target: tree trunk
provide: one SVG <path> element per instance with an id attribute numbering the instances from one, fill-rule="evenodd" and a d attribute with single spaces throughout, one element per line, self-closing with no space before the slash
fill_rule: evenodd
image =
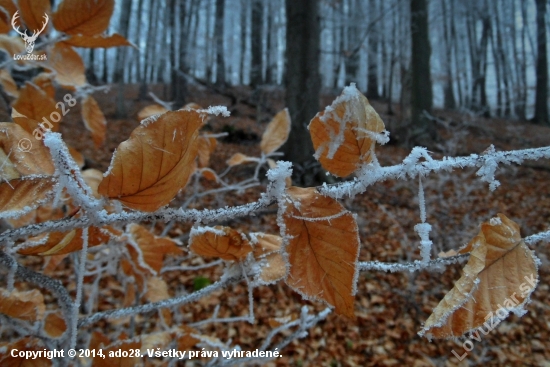
<path id="1" fill-rule="evenodd" d="M 411 121 L 412 125 L 408 132 L 408 141 L 413 144 L 431 145 L 436 140 L 436 131 L 435 126 L 424 114 L 424 112 L 431 112 L 433 98 L 432 85 L 430 71 L 430 64 L 431 48 L 429 40 L 428 25 L 428 11 L 427 0 L 410 0 L 411 22 L 411 35 L 412 39 L 411 60 Z"/>
<path id="2" fill-rule="evenodd" d="M 249 0 L 241 0 L 241 26 L 240 30 L 241 38 L 240 43 L 241 41 L 241 48 L 240 71 L 240 81 L 241 85 L 245 85 L 245 67 L 247 44 L 247 32 L 249 5 Z"/>
<path id="3" fill-rule="evenodd" d="M 307 127 L 310 121 L 319 111 L 319 96 L 321 81 L 319 70 L 320 20 L 317 0 L 306 0 L 300 1 L 286 0 L 287 31 L 286 36 L 286 64 L 285 75 L 286 97 L 285 103 L 289 110 L 292 123 L 292 129 L 288 141 L 283 147 L 285 158 L 297 165 L 303 165 L 313 160 L 313 147 Z"/>
<path id="4" fill-rule="evenodd" d="M 548 106 L 548 78 L 549 78 L 547 54 L 547 39 L 545 23 L 546 7 L 547 0 L 536 0 L 537 14 L 537 59 L 536 70 L 537 78 L 536 89 L 534 122 L 541 125 L 550 125 Z"/>
<path id="5" fill-rule="evenodd" d="M 368 46 L 368 72 L 367 83 L 368 81 L 367 90 L 367 98 L 372 99 L 377 99 L 380 97 L 378 89 L 378 43 L 379 45 L 378 37 L 378 33 L 371 31 L 369 35 Z M 371 18 L 371 23 L 375 21 L 375 16 L 378 16 L 377 9 L 377 4 L 376 0 L 369 0 L 369 8 L 372 10 L 370 14 Z"/>
<path id="6" fill-rule="evenodd" d="M 185 18 L 185 6 L 177 0 L 171 0 L 169 3 L 170 11 L 171 43 L 170 51 L 171 59 L 171 100 L 173 101 L 176 108 L 180 108 L 185 103 L 186 85 L 186 80 L 184 75 L 180 72 L 182 69 L 182 61 L 180 55 L 180 45 L 178 42 L 177 33 L 182 38 L 187 39 L 186 35 L 184 34 L 182 25 Z M 176 23 L 176 17 L 179 16 L 180 20 Z M 180 7 L 180 10 L 175 8 Z"/>
<path id="7" fill-rule="evenodd" d="M 216 84 L 219 86 L 223 86 L 226 84 L 225 75 L 224 44 L 224 16 L 225 0 L 216 0 L 216 13 L 215 27 L 216 49 Z"/>
<path id="8" fill-rule="evenodd" d="M 252 0 L 252 32 L 251 39 L 252 43 L 251 48 L 252 55 L 251 74 L 251 79 L 250 83 L 253 88 L 255 88 L 263 83 L 262 74 L 262 4 L 262 0 Z"/>

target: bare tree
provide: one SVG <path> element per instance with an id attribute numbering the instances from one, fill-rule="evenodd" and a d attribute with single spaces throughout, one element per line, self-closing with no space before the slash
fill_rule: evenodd
<path id="1" fill-rule="evenodd" d="M 537 14 L 537 55 L 536 72 L 537 78 L 535 104 L 535 114 L 533 119 L 535 123 L 543 125 L 550 125 L 548 107 L 548 84 L 549 78 L 547 54 L 547 40 L 545 19 L 546 15 L 547 0 L 536 0 Z"/>
<path id="2" fill-rule="evenodd" d="M 216 85 L 222 86 L 226 84 L 225 75 L 224 45 L 224 20 L 225 0 L 216 0 L 216 10 L 215 17 L 216 15 L 215 26 L 216 50 Z"/>

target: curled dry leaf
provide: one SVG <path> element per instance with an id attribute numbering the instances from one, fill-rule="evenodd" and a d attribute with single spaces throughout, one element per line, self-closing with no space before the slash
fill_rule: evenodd
<path id="1" fill-rule="evenodd" d="M 116 33 L 108 36 L 104 35 L 91 36 L 75 35 L 63 42 L 75 47 L 90 48 L 106 48 L 124 46 L 135 46 L 124 37 L 121 35 Z"/>
<path id="2" fill-rule="evenodd" d="M 254 257 L 258 260 L 265 259 L 266 263 L 261 269 L 260 278 L 264 283 L 268 284 L 273 283 L 285 277 L 287 273 L 287 265 L 281 253 L 281 248 L 282 238 L 279 236 L 261 233 L 254 233 L 250 236 L 257 240 L 254 244 Z"/>
<path id="3" fill-rule="evenodd" d="M 14 290 L 10 292 L 4 289 L 0 289 L 0 313 L 4 314 L 11 317 L 33 322 L 44 319 L 45 307 L 44 298 L 41 292 L 35 289 L 28 291 L 22 291 Z"/>
<path id="4" fill-rule="evenodd" d="M 498 218 L 494 218 L 489 222 L 482 223 L 480 232 L 467 246 L 471 251 L 470 259 L 464 268 L 462 277 L 456 282 L 454 288 L 449 291 L 430 315 L 419 335 L 431 338 L 455 338 L 478 329 L 486 334 L 506 316 L 511 311 L 517 314 L 523 314 L 525 304 L 529 302 L 529 297 L 534 290 L 538 281 L 537 259 L 521 238 L 519 226 L 503 214 L 498 214 Z M 488 330 L 483 330 L 482 326 L 486 326 Z"/>
<path id="5" fill-rule="evenodd" d="M 52 338 L 58 338 L 63 335 L 67 328 L 66 324 L 62 316 L 61 312 L 53 312 L 55 313 L 50 313 L 45 317 L 44 322 L 44 330 L 47 335 Z"/>
<path id="6" fill-rule="evenodd" d="M 375 141 L 371 135 L 384 131 L 384 124 L 365 96 L 360 93 L 353 83 L 348 87 L 344 88 L 342 94 L 329 106 L 323 112 L 319 113 L 311 120 L 309 128 L 315 151 L 315 156 L 326 170 L 336 176 L 343 177 L 350 175 L 362 164 L 369 163 L 372 159 Z"/>
<path id="7" fill-rule="evenodd" d="M 52 176 L 25 176 L 25 177 L 14 179 L 0 183 L 0 218 L 17 218 L 35 209 L 41 204 L 47 201 L 54 188 L 56 181 Z"/>
<path id="8" fill-rule="evenodd" d="M 198 167 L 202 168 L 209 166 L 210 156 L 215 149 L 217 145 L 217 141 L 215 138 L 206 136 L 199 136 L 198 141 Z"/>
<path id="9" fill-rule="evenodd" d="M 287 190 L 288 198 L 285 211 L 283 217 L 286 228 L 286 234 L 289 238 L 286 248 L 290 265 L 289 273 L 286 279 L 287 284 L 305 297 L 321 300 L 335 307 L 336 312 L 351 318 L 354 314 L 354 302 L 355 286 L 358 274 L 356 266 L 359 252 L 359 241 L 357 224 L 353 215 L 342 207 L 335 199 L 323 196 L 317 192 L 315 188 L 304 188 L 292 187 Z"/>
<path id="10" fill-rule="evenodd" d="M 141 121 L 145 119 L 154 115 L 162 114 L 168 111 L 166 108 L 158 104 L 153 104 L 145 107 L 138 112 L 138 120 Z"/>
<path id="11" fill-rule="evenodd" d="M 0 123 L 0 147 L 8 157 L 21 176 L 37 174 L 52 175 L 55 169 L 53 165 L 49 151 L 46 147 L 35 139 L 31 134 L 27 132 L 20 126 L 14 123 Z M 26 149 L 28 145 L 23 146 L 22 142 L 30 144 L 30 149 Z"/>
<path id="12" fill-rule="evenodd" d="M 82 115 L 84 123 L 86 127 L 91 133 L 93 142 L 96 147 L 98 147 L 102 145 L 105 139 L 106 125 L 106 120 L 98 104 L 94 98 L 90 96 L 86 96 L 82 102 Z"/>
<path id="13" fill-rule="evenodd" d="M 198 146 L 197 142 L 198 130 L 202 123 L 200 115 L 195 111 L 180 110 L 167 112 L 156 119 L 152 117 L 143 121 L 141 125 L 133 131 L 129 139 L 119 145 L 103 180 L 99 186 L 99 194 L 118 200 L 132 209 L 152 212 L 169 203 L 175 196 L 187 183 L 190 176 L 193 172 L 193 163 L 196 157 Z"/>
<path id="14" fill-rule="evenodd" d="M 253 162 L 257 162 L 259 160 L 256 158 L 247 156 L 241 153 L 235 153 L 230 159 L 226 161 L 227 164 L 232 167 L 233 166 L 239 165 L 245 163 Z"/>
<path id="15" fill-rule="evenodd" d="M 0 71 L 0 83 L 6 93 L 13 97 L 18 98 L 20 93 L 18 88 L 16 84 L 8 70 L 2 69 Z"/>
<path id="16" fill-rule="evenodd" d="M 150 233 L 146 228 L 136 224 L 129 224 L 128 231 L 140 249 L 143 261 L 152 269 L 157 273 L 152 274 L 154 275 L 159 272 L 162 267 L 164 258 L 168 254 L 173 254 L 177 255 L 183 253 L 182 249 L 177 246 L 177 243 L 170 239 L 165 237 L 157 237 Z M 134 247 L 128 246 L 135 265 L 142 270 L 149 272 L 140 265 L 139 255 Z"/>
<path id="17" fill-rule="evenodd" d="M 43 28 L 43 24 L 45 23 L 44 14 L 50 14 L 51 10 L 51 5 L 49 0 L 18 0 L 18 6 L 21 13 L 21 17 L 30 33 L 34 31 L 38 31 Z M 42 32 L 43 33 L 47 32 L 47 28 Z M 46 28 L 49 22 L 49 20 L 46 24 Z"/>
<path id="18" fill-rule="evenodd" d="M 50 50 L 46 67 L 53 69 L 56 72 L 55 79 L 61 86 L 73 90 L 77 87 L 83 86 L 86 84 L 85 67 L 82 59 L 78 53 L 70 46 L 62 42 L 57 42 Z"/>
<path id="19" fill-rule="evenodd" d="M 287 108 L 284 109 L 276 114 L 272 121 L 268 125 L 265 131 L 262 136 L 262 139 L 260 145 L 261 151 L 265 154 L 270 154 L 278 149 L 287 141 L 290 130 L 291 122 L 289 113 Z"/>
<path id="20" fill-rule="evenodd" d="M 56 103 L 48 94 L 37 86 L 29 82 L 25 82 L 25 85 L 21 88 L 19 97 L 12 105 L 13 109 L 12 116 L 13 120 L 31 134 L 35 133 L 39 123 L 44 124 L 44 128 L 49 128 L 54 131 L 59 131 L 59 121 L 53 121 L 50 116 L 56 109 Z M 50 127 L 42 118 L 46 118 L 53 127 Z M 61 113 L 57 112 L 60 116 L 61 120 Z M 40 132 L 41 136 L 44 132 Z"/>
<path id="21" fill-rule="evenodd" d="M 33 238 L 29 238 L 29 247 L 25 247 L 18 251 L 19 254 L 26 255 L 39 255 L 43 256 L 67 254 L 73 252 L 81 250 L 83 246 L 83 242 L 82 235 L 83 229 L 78 228 L 67 232 L 62 232 L 52 231 L 47 234 L 38 236 Z M 88 228 L 88 248 L 108 243 L 112 235 L 120 235 L 119 231 L 109 226 L 107 226 L 102 229 L 92 226 Z M 32 246 L 32 243 L 41 240 L 46 235 L 48 235 L 46 243 L 41 245 Z"/>
<path id="22" fill-rule="evenodd" d="M 214 171 L 209 168 L 202 168 L 200 171 L 201 175 L 209 181 L 218 182 L 218 177 L 216 173 Z"/>
<path id="23" fill-rule="evenodd" d="M 114 0 L 64 0 L 59 5 L 56 12 L 52 15 L 54 27 L 59 31 L 72 35 L 76 35 L 80 34 L 86 36 L 92 36 L 102 34 L 108 27 L 114 7 Z"/>
<path id="24" fill-rule="evenodd" d="M 193 228 L 190 233 L 189 246 L 190 250 L 200 256 L 207 257 L 215 257 L 230 261 L 238 261 L 242 260 L 253 250 L 248 240 L 239 232 L 229 227 L 217 226 L 213 228 L 209 227 L 203 227 Z"/>

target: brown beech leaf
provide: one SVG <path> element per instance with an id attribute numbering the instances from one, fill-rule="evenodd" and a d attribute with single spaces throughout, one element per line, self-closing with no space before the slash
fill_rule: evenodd
<path id="1" fill-rule="evenodd" d="M 429 317 L 419 335 L 429 338 L 453 338 L 462 336 L 466 333 L 481 330 L 486 334 L 512 311 L 518 315 L 526 312 L 523 308 L 529 301 L 538 281 L 537 259 L 521 238 L 519 226 L 503 214 L 498 214 L 498 218 L 493 218 L 488 222 L 482 223 L 480 233 L 467 245 L 471 250 L 470 258 L 463 270 L 462 276 L 445 296 Z M 488 329 L 484 332 L 483 325 Z"/>
<path id="2" fill-rule="evenodd" d="M 290 236 L 286 250 L 289 257 L 290 269 L 286 281 L 289 286 L 306 297 L 321 300 L 335 307 L 336 312 L 351 318 L 354 314 L 354 286 L 358 275 L 356 266 L 359 250 L 358 228 L 353 215 L 342 207 L 335 199 L 323 196 L 317 192 L 315 188 L 304 188 L 292 187 L 287 190 L 290 202 L 286 204 L 286 209 L 283 217 L 286 228 L 286 235 Z"/>
<path id="3" fill-rule="evenodd" d="M 14 290 L 10 292 L 4 289 L 0 289 L 0 313 L 4 314 L 11 317 L 33 322 L 44 318 L 45 308 L 44 298 L 41 292 L 35 289 L 28 291 L 22 291 Z"/>
<path id="4" fill-rule="evenodd" d="M 164 257 L 169 254 L 173 254 L 177 255 L 183 252 L 181 248 L 177 246 L 177 243 L 170 239 L 165 237 L 158 237 L 149 232 L 145 227 L 135 224 L 130 224 L 128 230 L 131 236 L 137 244 L 141 252 L 143 261 L 153 270 L 155 275 L 161 270 L 163 263 Z M 146 270 L 140 265 L 141 261 L 137 252 L 132 246 L 128 246 L 133 259 L 136 266 L 143 270 Z"/>
<path id="5" fill-rule="evenodd" d="M 279 236 L 261 233 L 251 233 L 249 236 L 255 240 L 253 253 L 255 258 L 258 260 L 265 259 L 266 263 L 261 270 L 260 279 L 267 284 L 275 282 L 285 277 L 288 271 L 286 263 L 280 251 L 281 251 L 282 238 Z"/>
<path id="6" fill-rule="evenodd" d="M 91 48 L 106 48 L 124 46 L 135 46 L 124 37 L 121 35 L 116 33 L 108 36 L 106 35 L 87 36 L 79 35 L 75 35 L 70 38 L 64 42 L 74 47 Z"/>
<path id="7" fill-rule="evenodd" d="M 151 116 L 155 115 L 162 114 L 168 111 L 166 108 L 158 104 L 153 104 L 145 107 L 138 112 L 138 120 L 141 121 Z"/>
<path id="8" fill-rule="evenodd" d="M 326 170 L 336 176 L 343 177 L 350 175 L 363 163 L 371 162 L 375 142 L 368 133 L 381 133 L 384 129 L 384 124 L 379 116 L 370 104 L 367 98 L 360 93 L 353 84 L 346 87 L 340 96 L 322 112 L 318 113 L 310 122 L 309 128 L 315 151 L 315 156 Z"/>
<path id="9" fill-rule="evenodd" d="M 0 11 L 0 33 L 7 33 L 13 29 L 11 23 L 11 19 L 14 13 L 18 10 L 13 1 L 14 0 L 0 0 L 0 7 L 2 7 L 4 11 Z"/>
<path id="10" fill-rule="evenodd" d="M 269 123 L 262 137 L 260 145 L 261 150 L 264 154 L 268 154 L 273 152 L 280 148 L 287 140 L 290 132 L 291 121 L 290 120 L 290 116 L 287 108 L 283 109 L 283 110 L 276 114 L 272 121 Z"/>
<path id="11" fill-rule="evenodd" d="M 0 181 L 7 181 L 20 178 L 21 176 L 13 163 L 2 149 L 0 149 Z"/>
<path id="12" fill-rule="evenodd" d="M 53 165 L 49 151 L 42 143 L 38 141 L 29 133 L 25 131 L 22 127 L 15 123 L 5 123 L 0 123 L 0 147 L 9 158 L 18 172 L 23 176 L 37 174 L 52 175 L 55 169 Z"/>
<path id="13" fill-rule="evenodd" d="M 48 367 L 53 366 L 53 359 L 49 359 L 45 356 L 42 353 L 40 357 L 31 359 L 31 358 L 28 359 L 17 356 L 11 356 L 11 350 L 35 352 L 42 352 L 45 350 L 45 346 L 40 342 L 38 338 L 29 337 L 25 337 L 10 343 L 5 343 L 0 342 L 0 366 L 7 367 Z"/>
<path id="14" fill-rule="evenodd" d="M 59 5 L 56 12 L 52 16 L 55 28 L 60 31 L 71 35 L 75 35 L 79 34 L 87 36 L 92 36 L 101 34 L 107 29 L 114 7 L 114 0 L 63 0 Z"/>
<path id="15" fill-rule="evenodd" d="M 82 102 L 82 115 L 84 123 L 86 127 L 91 133 L 93 142 L 96 147 L 98 147 L 102 145 L 105 139 L 106 125 L 106 120 L 98 104 L 94 98 L 90 96 L 86 96 Z"/>
<path id="16" fill-rule="evenodd" d="M 216 173 L 214 171 L 209 168 L 202 168 L 200 171 L 201 175 L 209 181 L 218 182 L 218 177 Z"/>
<path id="17" fill-rule="evenodd" d="M 150 302 L 156 302 L 164 300 L 170 298 L 167 284 L 162 278 L 154 276 L 147 279 L 147 290 L 145 295 L 146 300 Z M 172 318 L 171 311 L 165 308 L 159 310 L 163 316 L 164 320 L 167 325 L 171 325 Z"/>
<path id="18" fill-rule="evenodd" d="M 103 176 L 102 172 L 96 169 L 89 169 L 82 171 L 82 176 L 85 181 L 91 189 L 93 194 L 95 198 L 99 199 L 102 196 L 98 193 L 98 189 L 99 185 L 103 178 Z"/>
<path id="19" fill-rule="evenodd" d="M 217 140 L 212 137 L 203 136 L 199 136 L 198 141 L 198 167 L 202 168 L 209 166 L 210 156 L 215 149 L 217 145 Z"/>
<path id="20" fill-rule="evenodd" d="M 55 79 L 61 86 L 73 90 L 79 86 L 84 86 L 86 83 L 85 68 L 83 60 L 77 52 L 70 46 L 62 42 L 58 42 L 49 50 L 48 59 L 46 67 L 53 69 L 56 72 Z"/>
<path id="21" fill-rule="evenodd" d="M 56 182 L 54 178 L 50 176 L 26 176 L 21 178 L 15 179 L 0 183 L 0 218 L 17 217 L 27 213 L 46 201 L 52 192 Z"/>
<path id="22" fill-rule="evenodd" d="M 81 250 L 83 245 L 82 235 L 83 229 L 79 228 L 66 232 L 57 232 L 55 231 L 49 232 L 48 238 L 45 244 L 27 247 L 18 251 L 19 254 L 26 255 L 39 255 L 43 256 L 67 254 L 73 252 Z M 100 228 L 92 226 L 88 230 L 88 248 L 107 243 L 111 237 L 109 234 L 103 232 Z M 112 227 L 106 226 L 104 231 L 109 232 L 113 235 L 117 235 L 121 233 Z M 35 242 L 43 237 L 45 235 L 41 235 L 35 238 L 29 238 L 29 241 Z"/>
<path id="23" fill-rule="evenodd" d="M 2 69 L 0 71 L 0 83 L 2 86 L 5 92 L 13 97 L 18 98 L 20 93 L 18 88 L 16 84 L 8 70 Z"/>
<path id="24" fill-rule="evenodd" d="M 259 160 L 256 158 L 247 156 L 241 153 L 235 153 L 231 158 L 226 161 L 226 163 L 230 166 L 234 166 L 239 165 L 245 163 L 253 162 L 257 162 Z"/>
<path id="25" fill-rule="evenodd" d="M 155 119 L 155 117 L 142 121 L 141 125 L 134 130 L 129 139 L 118 146 L 105 177 L 99 186 L 99 193 L 104 196 L 121 201 L 125 205 L 133 209 L 152 212 L 168 204 L 187 183 L 190 176 L 193 172 L 193 163 L 196 157 L 198 146 L 197 141 L 198 129 L 202 123 L 200 115 L 195 111 L 180 110 L 182 111 L 169 111 Z"/>
<path id="26" fill-rule="evenodd" d="M 43 14 L 49 14 L 51 10 L 50 0 L 18 0 L 19 9 L 21 13 L 21 17 L 25 24 L 29 35 L 42 29 L 45 22 L 46 22 L 46 27 L 42 33 L 42 34 L 46 33 L 48 28 L 49 18 L 47 22 L 46 21 Z M 24 27 L 20 27 L 20 31 L 24 32 Z M 20 22 L 15 24 L 20 24 Z"/>
<path id="27" fill-rule="evenodd" d="M 54 338 L 59 338 L 66 331 L 67 327 L 65 322 L 60 311 L 56 312 L 50 313 L 44 318 L 44 330 L 49 337 Z"/>
<path id="28" fill-rule="evenodd" d="M 7 54 L 12 56 L 15 54 L 20 54 L 25 52 L 25 44 L 20 36 L 11 36 L 0 34 L 0 49 L 6 50 Z M 17 63 L 23 63 L 20 59 Z"/>
<path id="29" fill-rule="evenodd" d="M 53 84 L 53 80 L 55 77 L 54 73 L 52 73 L 42 72 L 32 79 L 32 83 L 34 84 L 44 91 L 50 98 L 54 99 L 55 97 L 55 88 Z"/>
<path id="30" fill-rule="evenodd" d="M 200 256 L 207 257 L 215 257 L 231 261 L 239 261 L 244 259 L 253 249 L 248 240 L 244 239 L 241 233 L 229 227 L 217 226 L 213 228 L 209 227 L 203 227 L 193 228 L 190 235 L 189 244 L 190 250 Z"/>
<path id="31" fill-rule="evenodd" d="M 17 113 L 12 113 L 13 120 L 31 134 L 39 127 L 37 123 L 42 123 L 46 128 L 50 128 L 54 131 L 58 131 L 59 127 L 59 121 L 53 121 L 50 116 L 56 109 L 56 102 L 45 92 L 37 86 L 29 82 L 25 82 L 25 84 L 20 90 L 19 98 L 14 102 L 12 107 Z M 53 127 L 50 127 L 47 123 L 42 120 L 46 118 Z"/>

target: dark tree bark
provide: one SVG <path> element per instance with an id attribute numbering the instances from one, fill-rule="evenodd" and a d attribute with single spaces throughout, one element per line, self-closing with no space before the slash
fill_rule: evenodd
<path id="1" fill-rule="evenodd" d="M 123 76 L 127 52 L 131 52 L 126 47 L 122 47 L 117 50 L 116 62 L 116 66 L 113 80 L 118 84 L 117 92 L 116 113 L 116 118 L 123 118 L 127 117 L 127 112 L 125 104 L 124 91 L 124 83 Z M 129 31 L 130 17 L 132 2 L 131 0 L 123 0 L 123 5 L 124 9 L 128 9 L 127 11 L 122 13 L 120 24 L 121 34 L 127 38 L 129 35 Z M 107 69 L 105 66 L 104 80 L 106 80 Z M 95 52 L 95 50 L 91 50 L 91 52 Z M 105 60 L 106 60 L 105 53 L 104 55 Z"/>
<path id="2" fill-rule="evenodd" d="M 550 125 L 548 106 L 548 80 L 549 78 L 547 54 L 547 39 L 545 23 L 547 0 L 536 0 L 537 14 L 537 59 L 536 70 L 537 78 L 536 89 L 534 122 L 541 125 Z"/>
<path id="3" fill-rule="evenodd" d="M 262 72 L 262 4 L 262 0 L 252 0 L 252 24 L 251 47 L 252 58 L 251 63 L 251 78 L 250 83 L 253 88 L 255 88 L 263 83 Z"/>
<path id="4" fill-rule="evenodd" d="M 378 37 L 378 33 L 372 30 L 369 35 L 368 46 L 368 78 L 367 92 L 366 96 L 370 99 L 376 99 L 380 98 L 378 88 L 378 48 L 379 44 Z M 371 11 L 371 22 L 375 21 L 374 20 L 372 14 L 377 15 L 377 2 L 374 0 L 369 0 L 369 7 Z"/>
<path id="5" fill-rule="evenodd" d="M 216 48 L 216 84 L 219 86 L 223 86 L 226 84 L 225 75 L 224 44 L 224 16 L 225 0 L 216 0 L 216 17 L 215 26 Z"/>
<path id="6" fill-rule="evenodd" d="M 307 126 L 312 118 L 319 112 L 319 96 L 321 81 L 319 70 L 320 20 L 317 0 L 304 0 L 300 1 L 286 0 L 287 31 L 286 36 L 286 62 L 285 75 L 286 97 L 285 103 L 289 110 L 292 121 L 291 133 L 287 142 L 283 147 L 285 158 L 302 167 L 313 160 L 313 147 Z"/>
<path id="7" fill-rule="evenodd" d="M 184 74 L 181 73 L 182 69 L 182 61 L 179 54 L 179 46 L 176 34 L 180 32 L 180 37 L 187 39 L 186 35 L 184 34 L 182 25 L 185 18 L 185 4 L 177 0 L 170 0 L 169 4 L 170 14 L 171 40 L 171 45 L 170 50 L 172 71 L 171 69 L 171 99 L 176 107 L 179 108 L 185 103 L 186 93 L 186 80 Z M 179 11 L 180 21 L 180 28 L 176 30 L 176 17 L 178 14 L 175 7 L 180 7 Z"/>
<path id="8" fill-rule="evenodd" d="M 436 132 L 434 123 L 427 119 L 423 112 L 431 112 L 433 97 L 430 69 L 431 45 L 430 47 L 428 28 L 428 13 L 427 0 L 410 0 L 412 49 L 411 54 L 411 121 L 412 125 L 407 134 L 409 142 L 415 144 L 431 145 L 435 140 L 436 136 Z"/>
<path id="9" fill-rule="evenodd" d="M 248 19 L 249 5 L 248 7 L 249 1 L 247 0 L 241 0 L 241 32 L 240 30 L 241 38 L 241 49 L 240 72 L 240 81 L 241 85 L 245 85 L 245 69 L 246 53 L 247 33 Z"/>

